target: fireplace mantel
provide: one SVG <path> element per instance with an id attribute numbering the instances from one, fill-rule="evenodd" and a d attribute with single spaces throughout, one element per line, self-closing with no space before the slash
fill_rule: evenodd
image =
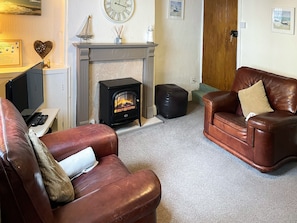
<path id="1" fill-rule="evenodd" d="M 113 44 L 91 43 L 76 43 L 72 44 L 77 48 L 77 93 L 76 116 L 76 125 L 83 125 L 89 123 L 89 102 L 88 98 L 89 82 L 89 64 L 93 62 L 116 61 L 125 60 L 143 59 L 143 64 L 142 83 L 143 87 L 142 104 L 142 116 L 146 118 L 152 118 L 154 115 L 154 51 L 157 44 L 150 43 L 146 44 L 137 43 L 123 44 Z"/>

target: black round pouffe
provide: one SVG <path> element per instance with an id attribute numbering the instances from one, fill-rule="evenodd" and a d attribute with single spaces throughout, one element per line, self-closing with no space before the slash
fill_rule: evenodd
<path id="1" fill-rule="evenodd" d="M 188 99 L 188 92 L 184 89 L 174 84 L 161 84 L 155 86 L 155 102 L 157 109 L 157 114 L 159 114 L 166 118 L 172 118 L 179 117 L 185 115 L 187 111 Z"/>

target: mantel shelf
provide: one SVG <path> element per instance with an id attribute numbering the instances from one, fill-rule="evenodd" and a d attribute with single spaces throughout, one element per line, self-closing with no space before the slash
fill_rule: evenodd
<path id="1" fill-rule="evenodd" d="M 159 45 L 155 43 L 124 43 L 120 44 L 112 43 L 73 43 L 74 46 L 78 48 L 86 48 L 103 49 L 107 49 L 114 48 L 112 49 L 121 48 L 142 48 L 155 47 Z"/>

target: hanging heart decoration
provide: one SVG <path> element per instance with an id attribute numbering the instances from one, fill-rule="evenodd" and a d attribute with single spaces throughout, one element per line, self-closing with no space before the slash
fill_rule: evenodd
<path id="1" fill-rule="evenodd" d="M 52 49 L 53 47 L 53 43 L 50 41 L 43 42 L 39 40 L 36 40 L 34 43 L 34 48 L 38 55 L 43 59 L 45 58 Z"/>

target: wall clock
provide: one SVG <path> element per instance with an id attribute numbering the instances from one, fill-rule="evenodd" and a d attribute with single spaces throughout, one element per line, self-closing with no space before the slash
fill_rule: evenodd
<path id="1" fill-rule="evenodd" d="M 118 23 L 121 23 L 125 22 L 131 18 L 133 14 L 134 10 L 134 4 L 135 0 L 103 0 L 103 9 L 106 16 L 110 21 Z"/>

